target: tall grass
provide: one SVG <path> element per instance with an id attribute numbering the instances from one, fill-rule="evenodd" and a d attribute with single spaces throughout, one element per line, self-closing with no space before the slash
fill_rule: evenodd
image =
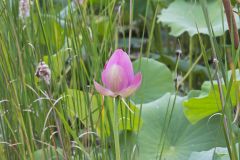
<path id="1" fill-rule="evenodd" d="M 30 8 L 30 17 L 23 19 L 19 17 L 19 1 L 6 1 L 4 0 L 0 2 L 0 28 L 1 26 L 0 35 L 0 72 L 1 76 L 0 81 L 0 111 L 1 115 L 0 134 L 0 147 L 1 159 L 35 159 L 38 150 L 40 156 L 47 158 L 51 154 L 58 159 L 71 159 L 72 155 L 76 159 L 112 159 L 115 154 L 113 142 L 114 136 L 98 135 L 96 126 L 101 125 L 100 130 L 104 133 L 106 129 L 100 117 L 95 121 L 94 113 L 99 113 L 98 118 L 106 111 L 112 134 L 113 128 L 112 119 L 109 119 L 110 111 L 108 106 L 110 102 L 104 102 L 100 95 L 97 100 L 98 102 L 97 108 L 93 108 L 94 104 L 92 96 L 95 92 L 92 84 L 94 79 L 99 80 L 101 71 L 105 62 L 114 49 L 118 48 L 119 29 L 129 22 L 123 22 L 123 16 L 126 15 L 124 8 L 125 1 L 105 0 L 84 2 L 82 6 L 70 1 L 32 1 Z M 42 60 L 47 63 L 52 72 L 51 84 L 47 85 L 44 81 L 39 80 L 35 75 L 36 67 Z M 70 110 L 75 112 L 76 116 L 70 115 L 69 111 L 69 105 L 73 106 Z M 70 88 L 73 90 L 77 89 L 82 91 L 82 93 L 71 92 Z M 125 155 L 131 157 L 131 152 Z M 71 97 L 77 97 L 77 101 Z M 129 143 L 125 141 L 125 146 Z M 127 50 L 128 46 L 123 47 Z"/>
<path id="2" fill-rule="evenodd" d="M 226 142 L 230 158 L 236 160 L 239 158 L 239 150 L 237 150 L 236 144 L 239 143 L 238 136 L 234 130 L 235 120 L 239 116 L 238 113 L 234 114 L 233 111 L 235 107 L 236 107 L 238 111 L 239 103 L 239 86 L 237 82 L 237 76 L 236 78 L 237 69 L 239 69 L 238 59 L 239 59 L 239 37 L 231 5 L 231 2 L 227 0 L 223 0 L 223 4 L 225 13 L 228 21 L 229 31 L 230 31 L 231 47 L 230 45 L 231 50 L 227 52 L 226 46 L 218 43 L 214 34 L 211 27 L 211 23 L 209 17 L 206 4 L 206 1 L 202 1 L 201 3 L 206 23 L 208 27 L 208 30 L 210 34 L 210 39 L 212 51 L 213 61 L 215 68 L 216 75 L 213 78 L 211 74 L 209 76 L 212 83 L 214 78 L 217 80 L 221 102 L 222 116 L 222 127 L 224 131 L 225 137 Z M 237 102 L 237 106 L 234 106 L 231 101 L 230 92 L 232 87 L 237 87 L 236 94 Z M 203 51 L 204 57 L 206 57 L 206 53 L 203 44 L 201 44 Z M 228 70 L 232 71 L 231 77 L 229 77 Z M 205 59 L 205 65 L 210 67 Z M 225 88 L 227 92 L 225 94 L 224 90 Z M 201 43 L 201 39 L 199 35 L 199 39 Z M 224 89 L 222 85 L 222 84 L 224 83 Z M 222 38 L 226 41 L 225 37 Z M 222 16 L 226 16 L 223 13 Z"/>

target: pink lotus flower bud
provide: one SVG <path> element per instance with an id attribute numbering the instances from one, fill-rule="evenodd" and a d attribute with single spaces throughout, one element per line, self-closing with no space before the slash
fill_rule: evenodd
<path id="1" fill-rule="evenodd" d="M 51 76 L 51 71 L 48 66 L 49 65 L 45 64 L 46 63 L 42 61 L 42 62 L 39 63 L 35 73 L 36 76 L 44 80 L 46 83 L 47 84 L 49 85 L 50 84 Z"/>
<path id="2" fill-rule="evenodd" d="M 142 74 L 138 72 L 135 76 L 134 73 L 132 63 L 127 53 L 120 49 L 117 49 L 106 64 L 102 73 L 102 81 L 104 85 L 104 87 L 99 84 L 95 81 L 94 82 L 95 87 L 97 91 L 101 94 L 105 96 L 109 96 L 114 97 L 118 96 L 118 95 L 125 98 L 131 95 L 140 87 L 142 79 Z"/>

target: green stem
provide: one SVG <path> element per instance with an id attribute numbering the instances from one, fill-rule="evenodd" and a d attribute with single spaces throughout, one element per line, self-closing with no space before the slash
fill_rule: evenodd
<path id="1" fill-rule="evenodd" d="M 231 2 L 230 0 L 222 0 L 226 16 L 228 24 L 228 26 L 230 33 L 231 37 L 232 37 L 235 49 L 238 49 L 239 43 L 239 36 L 237 27 L 235 18 L 233 12 Z"/>
<path id="2" fill-rule="evenodd" d="M 121 160 L 120 155 L 120 151 L 119 138 L 118 123 L 119 119 L 118 116 L 118 98 L 116 99 L 115 97 L 114 100 L 114 136 L 115 148 L 115 152 L 116 160 Z"/>
<path id="3" fill-rule="evenodd" d="M 192 66 L 193 60 L 193 37 L 190 37 L 189 52 L 189 56 L 190 66 Z M 189 90 L 193 89 L 192 88 L 193 76 L 191 72 L 189 75 Z"/>
<path id="4" fill-rule="evenodd" d="M 129 27 L 130 25 L 129 32 L 129 40 L 128 53 L 130 56 L 131 52 L 131 44 L 132 30 L 132 26 L 133 12 L 133 0 L 130 0 L 130 9 L 129 13 L 130 11 L 129 16 L 129 20 L 130 18 L 129 23 Z"/>

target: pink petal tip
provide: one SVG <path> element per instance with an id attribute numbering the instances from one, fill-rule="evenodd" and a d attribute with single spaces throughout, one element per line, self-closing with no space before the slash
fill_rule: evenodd
<path id="1" fill-rule="evenodd" d="M 94 80 L 94 85 L 96 90 L 101 94 L 105 96 L 117 97 L 116 96 L 111 90 L 110 92 L 110 90 L 105 88 L 95 81 Z"/>
<path id="2" fill-rule="evenodd" d="M 131 85 L 128 87 L 120 91 L 119 94 L 121 97 L 126 97 L 131 96 L 135 91 L 136 93 L 136 90 L 140 87 L 142 80 L 142 75 L 141 73 L 137 73 L 135 76 L 133 81 Z"/>

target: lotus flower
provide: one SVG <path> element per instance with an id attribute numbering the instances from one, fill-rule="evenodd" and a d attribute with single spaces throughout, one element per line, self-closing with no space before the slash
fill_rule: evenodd
<path id="1" fill-rule="evenodd" d="M 117 49 L 113 54 L 109 60 L 105 65 L 104 69 L 102 73 L 102 81 L 104 85 L 104 87 L 95 81 L 94 82 L 95 87 L 97 91 L 101 94 L 105 96 L 109 96 L 113 97 L 120 96 L 124 98 L 129 96 L 131 95 L 140 87 L 142 79 L 142 74 L 138 72 L 135 76 L 134 73 L 132 63 L 127 53 L 120 49 Z"/>

